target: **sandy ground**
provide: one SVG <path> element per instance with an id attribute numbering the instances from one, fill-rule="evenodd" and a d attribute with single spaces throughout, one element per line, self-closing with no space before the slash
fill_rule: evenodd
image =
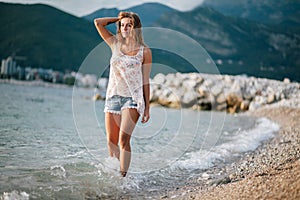
<path id="1" fill-rule="evenodd" d="M 208 176 L 195 177 L 188 182 L 185 187 L 170 191 L 160 197 L 162 199 L 228 199 L 232 200 L 237 199 L 286 199 L 290 200 L 295 199 L 300 199 L 300 108 L 282 107 L 275 107 L 263 108 L 254 112 L 249 112 L 248 114 L 259 117 L 266 117 L 280 125 L 280 129 L 278 133 L 273 139 L 262 145 L 255 152 L 249 152 L 232 165 L 217 169 L 213 169 L 207 172 Z"/>

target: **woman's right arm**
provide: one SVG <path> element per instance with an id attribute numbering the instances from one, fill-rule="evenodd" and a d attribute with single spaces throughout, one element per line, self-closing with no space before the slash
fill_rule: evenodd
<path id="1" fill-rule="evenodd" d="M 106 43 L 110 46 L 114 42 L 115 38 L 114 39 L 113 34 L 106 29 L 105 26 L 110 24 L 113 23 L 117 22 L 119 19 L 116 17 L 109 17 L 105 18 L 100 18 L 94 19 L 94 23 L 96 27 L 96 28 L 100 35 Z"/>

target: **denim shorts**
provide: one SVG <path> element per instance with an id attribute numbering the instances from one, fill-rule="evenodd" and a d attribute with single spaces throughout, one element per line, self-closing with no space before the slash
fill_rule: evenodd
<path id="1" fill-rule="evenodd" d="M 115 95 L 107 99 L 105 105 L 104 112 L 107 112 L 117 114 L 121 114 L 121 111 L 126 108 L 133 108 L 137 109 L 138 105 L 137 104 L 133 99 L 132 97 L 125 97 L 117 95 Z"/>

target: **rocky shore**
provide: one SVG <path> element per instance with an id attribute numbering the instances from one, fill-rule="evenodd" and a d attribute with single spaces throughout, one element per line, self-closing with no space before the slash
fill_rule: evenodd
<path id="1" fill-rule="evenodd" d="M 219 75 L 195 73 L 188 73 L 184 74 L 180 73 L 175 74 L 157 74 L 151 81 L 150 99 L 152 103 L 156 103 L 171 108 L 191 108 L 197 110 L 207 110 L 226 111 L 230 113 L 236 113 L 249 110 L 252 111 L 264 106 L 289 99 L 300 98 L 300 83 L 293 83 L 287 78 L 282 81 L 242 76 Z"/>
<path id="2" fill-rule="evenodd" d="M 266 106 L 253 111 L 248 111 L 247 114 L 259 117 L 266 117 L 277 123 L 281 126 L 280 130 L 274 138 L 262 145 L 258 149 L 253 152 L 248 152 L 237 161 L 228 166 L 219 166 L 204 173 L 198 177 L 194 177 L 189 180 L 185 187 L 170 191 L 161 197 L 164 199 L 230 199 L 285 199 L 292 200 L 300 199 L 300 108 L 299 99 L 290 99 L 290 100 L 277 103 L 271 106 Z"/>
<path id="3" fill-rule="evenodd" d="M 165 75 L 159 74 L 154 77 L 152 81 L 151 96 L 151 102 L 165 106 L 175 108 L 190 108 L 200 110 L 209 110 L 226 111 L 230 113 L 244 112 L 244 114 L 260 117 L 265 117 L 279 124 L 280 129 L 277 135 L 272 139 L 266 142 L 253 152 L 249 152 L 241 156 L 241 158 L 230 165 L 224 166 L 220 163 L 197 177 L 191 177 L 187 182 L 184 187 L 176 189 L 172 191 L 168 191 L 160 196 L 161 199 L 249 199 L 300 199 L 300 87 L 299 83 L 292 83 L 287 79 L 280 81 L 251 77 L 239 76 L 198 74 L 194 73 L 190 74 L 183 74 L 177 73 Z"/>
<path id="4" fill-rule="evenodd" d="M 204 173 L 199 177 L 193 177 L 183 188 L 179 188 L 164 195 L 162 199 L 233 199 L 284 199 L 295 200 L 300 198 L 300 125 L 299 121 L 300 117 L 300 108 L 282 107 L 272 108 L 261 108 L 256 111 L 249 114 L 259 117 L 267 117 L 281 125 L 281 128 L 277 136 L 270 141 L 263 145 L 253 152 L 249 152 L 238 161 L 229 166 L 225 166 L 221 168 L 211 169 Z"/>

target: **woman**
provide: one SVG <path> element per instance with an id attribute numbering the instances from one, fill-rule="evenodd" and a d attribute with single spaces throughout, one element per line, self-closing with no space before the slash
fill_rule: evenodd
<path id="1" fill-rule="evenodd" d="M 141 27 L 141 22 L 137 14 L 130 12 L 120 12 L 118 17 L 106 18 L 99 18 L 94 20 L 95 25 L 100 35 L 112 50 L 112 56 L 110 62 L 110 73 L 106 97 L 105 110 L 105 122 L 107 137 L 109 156 L 118 158 L 120 162 L 120 174 L 125 177 L 129 167 L 131 158 L 130 138 L 140 116 L 142 116 L 142 123 L 146 123 L 150 119 L 149 110 L 149 78 L 151 69 L 152 59 L 151 50 L 144 44 Z M 106 25 L 117 22 L 117 33 L 115 36 L 106 29 Z"/>

